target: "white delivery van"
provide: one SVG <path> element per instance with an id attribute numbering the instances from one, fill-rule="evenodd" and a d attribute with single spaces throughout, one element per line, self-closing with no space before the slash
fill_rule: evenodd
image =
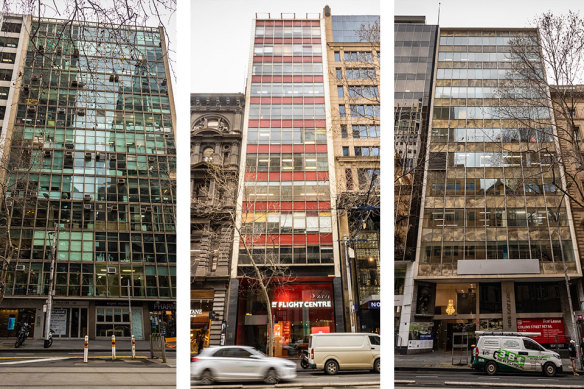
<path id="1" fill-rule="evenodd" d="M 379 373 L 380 369 L 380 336 L 376 334 L 366 333 L 320 333 L 311 335 L 308 348 L 309 354 L 309 363 L 310 367 L 318 369 L 323 369 L 326 374 L 333 375 L 340 370 L 367 369 Z"/>
<path id="2" fill-rule="evenodd" d="M 507 332 L 490 332 L 478 331 L 474 333 L 480 337 L 473 352 L 472 368 L 476 370 L 483 371 L 490 375 L 494 375 L 498 372 L 541 372 L 547 376 L 555 376 L 557 372 L 562 372 L 562 364 L 560 356 L 558 353 L 548 350 L 532 339 L 528 337 L 541 335 L 537 333 Z"/>

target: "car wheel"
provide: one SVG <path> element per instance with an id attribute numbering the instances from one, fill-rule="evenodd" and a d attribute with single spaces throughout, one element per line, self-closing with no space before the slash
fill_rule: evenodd
<path id="1" fill-rule="evenodd" d="M 557 367 L 552 363 L 546 363 L 543 367 L 543 373 L 548 377 L 553 377 L 555 376 L 557 371 Z"/>
<path id="2" fill-rule="evenodd" d="M 379 358 L 375 360 L 373 367 L 373 371 L 378 374 L 380 373 L 380 358 Z"/>
<path id="3" fill-rule="evenodd" d="M 267 384 L 274 385 L 278 383 L 279 379 L 279 378 L 275 369 L 274 368 L 270 368 L 267 372 L 264 378 L 264 382 Z"/>
<path id="4" fill-rule="evenodd" d="M 330 360 L 326 362 L 324 368 L 325 373 L 329 375 L 334 375 L 338 373 L 339 367 L 338 363 L 337 362 L 333 360 Z"/>
<path id="5" fill-rule="evenodd" d="M 496 374 L 498 369 L 497 366 L 496 362 L 492 361 L 489 361 L 485 366 L 485 371 L 488 375 L 492 376 Z"/>
<path id="6" fill-rule="evenodd" d="M 201 375 L 200 380 L 201 384 L 206 385 L 212 385 L 214 381 L 214 378 L 212 372 L 208 369 L 206 369 Z"/>

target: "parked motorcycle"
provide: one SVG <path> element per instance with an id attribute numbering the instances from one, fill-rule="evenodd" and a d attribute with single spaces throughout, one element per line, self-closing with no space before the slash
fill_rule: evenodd
<path id="1" fill-rule="evenodd" d="M 19 348 L 24 342 L 25 340 L 29 335 L 31 328 L 32 328 L 30 324 L 29 324 L 25 322 L 20 324 L 19 329 L 17 335 L 17 339 L 15 343 L 15 348 Z"/>
<path id="2" fill-rule="evenodd" d="M 309 368 L 309 364 L 308 359 L 309 359 L 309 355 L 307 350 L 302 350 L 301 353 L 301 359 L 300 364 L 303 369 L 307 369 Z"/>

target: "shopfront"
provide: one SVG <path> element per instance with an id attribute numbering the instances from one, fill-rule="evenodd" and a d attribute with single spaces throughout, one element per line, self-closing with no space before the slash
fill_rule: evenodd
<path id="1" fill-rule="evenodd" d="M 166 338 L 172 338 L 176 337 L 176 302 L 172 301 L 164 301 L 162 302 L 158 301 L 153 303 L 149 303 L 149 312 L 151 328 L 151 334 L 160 333 L 164 334 Z"/>
<path id="2" fill-rule="evenodd" d="M 30 332 L 34 334 L 35 316 L 37 311 L 33 308 L 13 308 L 9 309 L 0 309 L 0 338 L 12 337 L 16 337 L 19 323 L 26 322 L 33 326 L 33 331 Z"/>
<path id="3" fill-rule="evenodd" d="M 199 352 L 199 348 L 202 344 L 203 349 L 209 346 L 209 342 L 211 325 L 211 314 L 213 306 L 214 290 L 210 289 L 208 290 L 201 290 L 191 291 L 191 352 L 195 353 Z"/>
<path id="4" fill-rule="evenodd" d="M 310 334 L 319 333 L 329 333 L 335 331 L 335 321 L 333 297 L 333 287 L 331 282 L 308 282 L 302 283 L 297 282 L 293 283 L 273 285 L 269 290 L 274 326 L 274 356 L 290 357 L 298 355 L 301 350 L 307 348 Z M 249 345 L 263 352 L 267 352 L 268 313 L 266 304 L 258 288 L 252 288 L 243 280 L 240 287 L 237 335 L 237 344 Z"/>

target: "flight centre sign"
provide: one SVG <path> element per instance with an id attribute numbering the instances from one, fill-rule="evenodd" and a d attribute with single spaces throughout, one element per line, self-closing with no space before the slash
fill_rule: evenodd
<path id="1" fill-rule="evenodd" d="M 272 301 L 272 308 L 282 309 L 291 308 L 332 308 L 332 303 L 329 299 L 324 301 Z"/>

